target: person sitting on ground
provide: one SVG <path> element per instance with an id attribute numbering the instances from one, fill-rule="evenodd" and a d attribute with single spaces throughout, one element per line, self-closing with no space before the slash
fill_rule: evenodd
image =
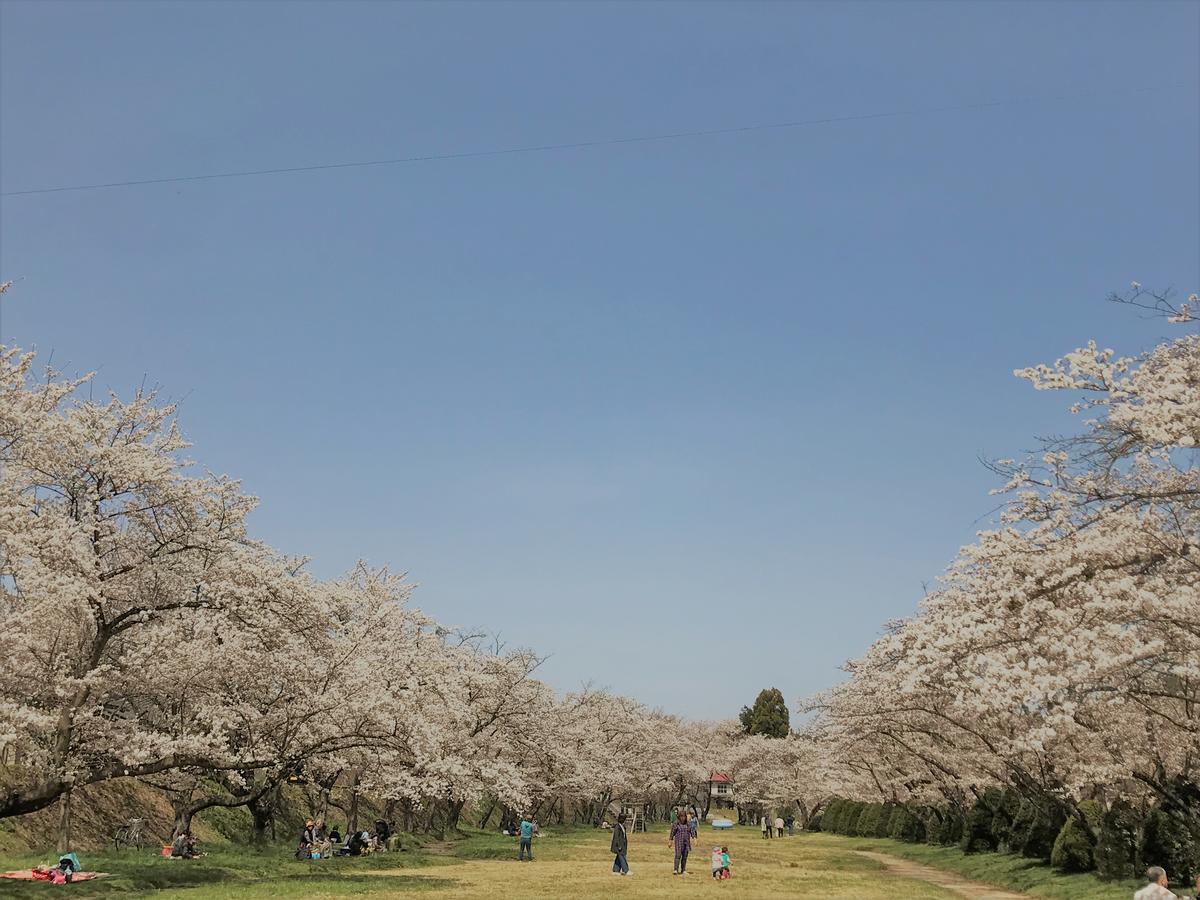
<path id="1" fill-rule="evenodd" d="M 194 839 L 189 831 L 184 831 L 175 838 L 172 844 L 171 853 L 172 858 L 192 859 L 196 858 L 195 845 Z"/>
<path id="2" fill-rule="evenodd" d="M 381 845 L 386 847 L 387 840 L 391 833 L 390 824 L 380 818 L 375 824 L 375 834 Z"/>
<path id="3" fill-rule="evenodd" d="M 314 823 L 311 818 L 306 820 L 299 837 L 298 846 L 295 855 L 297 859 L 311 859 L 314 840 Z"/>
<path id="4" fill-rule="evenodd" d="M 363 838 L 365 832 L 355 831 L 350 837 L 347 844 L 348 855 L 353 856 L 361 856 L 366 843 Z"/>
<path id="5" fill-rule="evenodd" d="M 1167 889 L 1168 877 L 1166 872 L 1162 867 L 1152 866 L 1146 871 L 1147 886 L 1135 893 L 1134 900 L 1175 900 L 1176 895 Z"/>
<path id="6" fill-rule="evenodd" d="M 327 858 L 332 855 L 333 850 L 332 841 L 327 832 L 324 819 L 317 821 L 313 829 L 313 851 L 322 858 Z"/>
<path id="7" fill-rule="evenodd" d="M 342 842 L 342 838 L 338 827 L 336 824 L 330 829 L 329 840 L 335 845 L 340 845 Z"/>

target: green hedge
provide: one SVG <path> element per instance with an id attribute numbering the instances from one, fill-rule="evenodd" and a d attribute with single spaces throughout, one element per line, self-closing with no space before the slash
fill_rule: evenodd
<path id="1" fill-rule="evenodd" d="M 1098 804 L 1093 801 L 1085 801 L 1079 804 L 1079 810 L 1088 825 L 1084 825 L 1077 817 L 1068 818 L 1058 835 L 1052 848 L 1051 865 L 1066 872 L 1086 872 L 1094 869 L 1094 841 L 1088 831 L 1097 832 L 1102 825 L 1103 812 Z"/>
<path id="2" fill-rule="evenodd" d="M 1051 799 L 1023 797 L 1013 789 L 989 788 L 964 816 L 958 808 L 886 803 L 868 803 L 835 797 L 809 825 L 811 830 L 837 834 L 960 847 L 964 852 L 999 851 L 1047 861 L 1064 872 L 1097 871 L 1104 879 L 1123 880 L 1139 876 L 1147 865 L 1162 865 L 1176 883 L 1191 883 L 1200 871 L 1200 787 L 1187 783 L 1172 784 L 1174 800 L 1146 812 L 1121 799 L 1106 809 L 1094 801 L 1084 801 L 1078 806 L 1091 831 Z"/>
<path id="3" fill-rule="evenodd" d="M 1104 813 L 1097 845 L 1094 849 L 1094 860 L 1099 874 L 1105 878 L 1117 880 L 1135 877 L 1142 874 L 1145 868 L 1141 854 L 1143 818 L 1141 813 L 1125 800 L 1118 800 Z"/>

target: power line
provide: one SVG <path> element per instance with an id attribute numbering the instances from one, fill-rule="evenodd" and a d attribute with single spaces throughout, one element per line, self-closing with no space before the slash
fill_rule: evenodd
<path id="1" fill-rule="evenodd" d="M 214 173 L 89 184 L 61 186 L 1 192 L 0 196 L 18 196 L 250 177 L 343 169 L 377 167 L 413 163 L 547 152 L 655 142 L 773 130 L 791 129 L 841 123 L 928 115 L 951 112 L 977 110 L 1041 102 L 1059 102 L 1132 93 L 1147 93 L 1185 86 L 1183 82 L 1108 91 L 987 101 L 773 123 L 560 143 L 371 160 Z"/>

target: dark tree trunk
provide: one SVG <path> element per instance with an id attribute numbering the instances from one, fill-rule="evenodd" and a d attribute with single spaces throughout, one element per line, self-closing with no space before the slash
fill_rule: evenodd
<path id="1" fill-rule="evenodd" d="M 252 841 L 255 846 L 262 847 L 268 845 L 267 832 L 269 827 L 271 841 L 275 841 L 275 816 L 279 801 L 280 788 L 277 784 L 273 789 L 261 797 L 250 801 L 247 805 L 252 815 L 253 825 Z"/>
<path id="2" fill-rule="evenodd" d="M 602 795 L 602 798 L 592 822 L 594 827 L 599 827 L 602 821 L 608 806 L 611 801 L 611 792 L 609 791 Z"/>
<path id="3" fill-rule="evenodd" d="M 358 776 L 358 771 L 352 771 L 350 777 L 350 783 L 349 785 L 351 794 L 350 799 L 347 821 L 347 832 L 352 833 L 357 830 L 359 807 Z"/>
<path id="4" fill-rule="evenodd" d="M 458 825 L 465 802 L 463 799 L 456 801 L 447 801 L 446 808 L 446 831 L 452 831 L 457 830 Z"/>
<path id="5" fill-rule="evenodd" d="M 192 819 L 194 814 L 194 810 L 191 804 L 177 804 L 173 803 L 174 811 L 174 823 L 171 837 L 173 839 L 190 830 Z"/>
<path id="6" fill-rule="evenodd" d="M 71 805 L 72 791 L 65 791 L 59 799 L 59 819 L 57 831 L 57 853 L 65 853 L 72 850 L 72 810 Z"/>
<path id="7" fill-rule="evenodd" d="M 497 805 L 497 801 L 493 798 L 489 803 L 484 813 L 480 818 L 478 826 L 480 830 L 486 830 L 488 824 Z"/>

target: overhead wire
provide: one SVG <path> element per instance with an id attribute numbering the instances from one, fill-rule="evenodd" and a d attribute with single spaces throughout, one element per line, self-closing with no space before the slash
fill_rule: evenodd
<path id="1" fill-rule="evenodd" d="M 661 133 L 601 139 L 396 157 L 392 158 L 257 169 L 57 186 L 0 192 L 0 196 L 10 197 L 240 178 L 398 165 L 415 163 L 550 152 L 677 140 L 764 131 L 792 129 L 833 124 L 976 110 L 1041 102 L 1059 102 L 1132 93 L 1154 92 L 1185 85 L 1180 83 L 1062 95 L 1028 97 L 974 102 L 758 124 Z"/>

